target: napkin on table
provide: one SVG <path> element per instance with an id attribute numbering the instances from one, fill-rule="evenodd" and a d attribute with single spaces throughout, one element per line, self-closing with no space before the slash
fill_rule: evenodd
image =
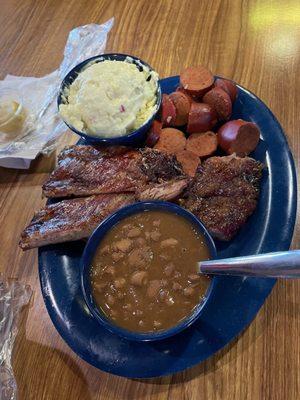
<path id="1" fill-rule="evenodd" d="M 18 136 L 10 139 L 5 135 L 0 133 L 0 166 L 10 168 L 17 168 L 28 169 L 32 160 L 36 158 L 39 153 L 47 154 L 52 151 L 55 147 L 56 142 L 58 138 L 66 129 L 57 112 L 57 96 L 61 82 L 65 75 L 76 65 L 82 61 L 93 56 L 103 53 L 105 48 L 108 34 L 113 25 L 114 19 L 112 18 L 102 25 L 91 24 L 75 28 L 70 33 L 64 51 L 64 58 L 59 68 L 50 74 L 39 78 L 7 75 L 4 80 L 0 81 L 0 98 L 2 93 L 13 93 L 22 99 L 22 103 L 28 114 L 24 126 L 22 133 Z"/>

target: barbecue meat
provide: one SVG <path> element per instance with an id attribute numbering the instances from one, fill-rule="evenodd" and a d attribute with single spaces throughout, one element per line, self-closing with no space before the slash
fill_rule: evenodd
<path id="1" fill-rule="evenodd" d="M 227 156 L 225 157 L 214 157 L 207 159 L 204 163 L 198 170 L 194 179 L 188 187 L 180 201 L 181 205 L 188 209 L 198 217 L 205 225 L 213 237 L 225 241 L 229 241 L 238 231 L 255 209 L 257 204 L 257 200 L 259 195 L 259 184 L 262 172 L 263 165 L 259 162 L 249 157 L 241 158 L 234 156 Z"/>
<path id="2" fill-rule="evenodd" d="M 43 186 L 43 194 L 47 197 L 57 197 L 82 196 L 103 193 L 111 193 L 134 192 L 138 183 L 140 185 L 145 183 L 145 178 L 141 172 L 137 167 L 137 163 L 141 160 L 141 153 L 132 150 L 110 153 L 104 150 L 92 146 L 76 145 L 62 151 L 58 158 L 58 167 L 53 171 L 48 180 Z"/>
<path id="3" fill-rule="evenodd" d="M 182 192 L 187 186 L 189 181 L 186 177 L 182 179 L 176 179 L 158 184 L 147 185 L 147 188 L 139 192 L 137 190 L 136 194 L 137 200 L 162 200 L 166 201 L 171 200 L 175 200 Z"/>
<path id="4" fill-rule="evenodd" d="M 185 176 L 175 157 L 152 149 L 134 150 L 118 147 L 104 149 L 96 146 L 77 146 L 66 148 L 58 157 L 58 166 L 43 187 L 45 196 L 51 197 L 88 196 L 65 200 L 46 206 L 36 214 L 21 236 L 20 246 L 25 249 L 51 244 L 87 238 L 104 218 L 120 208 L 139 200 L 175 200 L 181 194 L 180 204 L 200 218 L 214 237 L 226 241 L 230 240 L 256 208 L 259 191 L 259 186 L 263 165 L 250 157 L 240 158 L 233 156 L 208 158 L 199 168 L 193 181 Z"/>
<path id="5" fill-rule="evenodd" d="M 43 186 L 43 194 L 47 197 L 59 197 L 82 196 L 104 193 L 112 193 L 135 192 L 147 187 L 148 184 L 160 183 L 177 178 L 186 178 L 179 163 L 177 162 L 175 157 L 151 149 L 137 150 L 124 149 L 123 147 L 105 148 L 95 146 L 83 145 L 76 145 L 68 148 L 61 152 L 58 158 L 58 167 L 53 171 L 48 180 Z"/>
<path id="6" fill-rule="evenodd" d="M 23 249 L 28 249 L 45 245 L 87 238 L 104 218 L 120 208 L 126 205 L 133 203 L 136 199 L 134 194 L 130 193 L 125 194 L 103 194 L 79 198 L 63 200 L 54 204 L 46 206 L 37 213 L 29 225 L 24 231 L 21 236 L 20 245 Z M 140 200 L 169 200 L 178 196 L 187 185 L 188 179 L 176 179 L 160 184 L 156 184 L 139 193 L 137 199 Z"/>
<path id="7" fill-rule="evenodd" d="M 132 194 L 104 194 L 89 197 L 64 200 L 54 204 L 48 205 L 35 214 L 34 218 L 26 229 L 22 232 L 20 243 L 20 247 L 24 249 L 28 249 L 45 245 L 77 240 L 89 237 L 92 232 L 103 219 L 118 209 L 133 202 L 134 198 Z"/>

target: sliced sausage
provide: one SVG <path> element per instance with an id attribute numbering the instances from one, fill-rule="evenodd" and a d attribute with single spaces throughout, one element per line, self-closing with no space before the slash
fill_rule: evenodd
<path id="1" fill-rule="evenodd" d="M 230 117 L 232 113 L 232 102 L 230 97 L 229 94 L 219 87 L 215 87 L 205 94 L 202 101 L 207 104 L 212 105 L 210 106 L 216 110 L 217 116 L 219 120 L 228 120 Z"/>
<path id="2" fill-rule="evenodd" d="M 202 103 L 192 103 L 188 118 L 187 133 L 199 133 L 208 131 L 212 129 L 216 125 L 217 121 L 217 115 L 215 110 L 208 104 Z"/>
<path id="3" fill-rule="evenodd" d="M 149 147 L 153 147 L 157 142 L 160 136 L 160 135 L 162 128 L 162 124 L 160 121 L 156 120 L 154 120 L 149 131 L 148 130 L 146 141 L 146 145 Z"/>
<path id="4" fill-rule="evenodd" d="M 218 78 L 217 80 L 216 78 L 215 85 L 216 87 L 220 87 L 222 89 L 226 92 L 227 92 L 231 99 L 232 103 L 234 102 L 237 96 L 238 90 L 238 89 L 235 83 L 229 80 L 225 79 Z"/>
<path id="5" fill-rule="evenodd" d="M 190 105 L 194 102 L 197 101 L 197 96 L 193 96 L 189 93 L 181 86 L 179 86 L 176 90 L 176 92 L 178 92 L 182 93 L 188 98 Z"/>
<path id="6" fill-rule="evenodd" d="M 161 111 L 162 119 L 162 125 L 165 126 L 173 126 L 176 119 L 176 110 L 175 106 L 170 98 L 170 96 L 166 94 L 163 94 L 162 99 L 162 107 Z"/>
<path id="7" fill-rule="evenodd" d="M 172 128 L 164 128 L 166 129 L 162 129 L 160 137 L 154 148 L 155 149 L 166 152 L 172 154 L 177 154 L 175 153 L 184 149 L 186 144 L 186 139 L 184 134 L 180 130 Z"/>
<path id="8" fill-rule="evenodd" d="M 195 133 L 189 136 L 187 140 L 186 149 L 192 152 L 199 157 L 205 157 L 209 156 L 214 153 L 217 149 L 218 142 L 217 137 L 217 135 L 213 132 L 207 131 L 209 132 L 201 133 Z"/>
<path id="9" fill-rule="evenodd" d="M 177 91 L 170 94 L 170 98 L 175 106 L 176 110 L 176 118 L 174 122 L 175 127 L 176 126 L 181 126 L 187 124 L 188 116 L 189 111 L 191 106 L 191 99 L 185 93 Z"/>
<path id="10" fill-rule="evenodd" d="M 192 177 L 194 177 L 196 173 L 198 167 L 201 162 L 199 157 L 194 153 L 186 149 L 176 153 L 176 157 L 178 162 L 182 165 L 183 171 L 188 175 Z"/>
<path id="11" fill-rule="evenodd" d="M 217 134 L 218 142 L 219 146 L 228 154 L 237 153 L 235 154 L 242 157 L 254 151 L 259 142 L 260 133 L 259 129 L 255 123 L 248 122 L 240 119 L 226 122 L 219 130 Z"/>
<path id="12" fill-rule="evenodd" d="M 206 68 L 202 66 L 197 66 L 193 67 L 189 67 L 184 70 L 180 73 L 180 84 L 189 94 L 199 96 L 203 96 L 212 86 L 214 82 L 214 77 L 212 73 Z"/>

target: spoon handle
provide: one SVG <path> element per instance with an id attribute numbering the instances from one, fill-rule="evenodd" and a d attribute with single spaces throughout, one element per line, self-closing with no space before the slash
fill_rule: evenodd
<path id="1" fill-rule="evenodd" d="M 242 276 L 265 277 L 276 278 L 300 278 L 300 250 L 293 250 L 291 251 L 277 252 L 264 254 L 241 257 L 237 257 L 217 260 L 203 261 L 198 263 L 199 267 L 199 272 L 203 274 L 231 275 Z"/>

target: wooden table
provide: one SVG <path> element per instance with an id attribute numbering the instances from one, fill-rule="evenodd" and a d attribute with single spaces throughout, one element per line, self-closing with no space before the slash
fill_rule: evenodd
<path id="1" fill-rule="evenodd" d="M 74 27 L 89 23 L 102 23 L 114 15 L 115 23 L 109 38 L 106 50 L 134 54 L 149 62 L 163 77 L 177 74 L 186 65 L 205 64 L 216 74 L 232 78 L 255 93 L 272 109 L 284 128 L 297 164 L 300 159 L 300 93 L 300 3 L 296 1 L 213 1 L 149 0 L 65 1 L 1 0 L 0 27 L 0 52 L 1 79 L 8 73 L 40 76 L 56 69 L 60 62 L 68 32 Z M 129 380 L 100 372 L 77 357 L 62 340 L 52 324 L 46 311 L 40 291 L 37 267 L 37 250 L 22 252 L 18 247 L 19 235 L 36 210 L 46 202 L 41 197 L 41 185 L 54 165 L 54 157 L 36 159 L 29 171 L 0 169 L 0 238 L 0 268 L 6 276 L 14 276 L 31 285 L 34 291 L 34 303 L 23 316 L 14 354 L 14 368 L 18 384 L 20 400 L 107 399 L 130 400 L 134 399 L 285 400 L 300 399 L 300 313 L 299 303 L 300 283 L 296 281 L 279 282 L 252 324 L 238 339 L 207 361 L 185 372 L 160 379 L 144 380 Z M 300 224 L 295 229 L 293 247 L 299 247 Z M 65 141 L 72 142 L 76 139 L 69 134 Z"/>

